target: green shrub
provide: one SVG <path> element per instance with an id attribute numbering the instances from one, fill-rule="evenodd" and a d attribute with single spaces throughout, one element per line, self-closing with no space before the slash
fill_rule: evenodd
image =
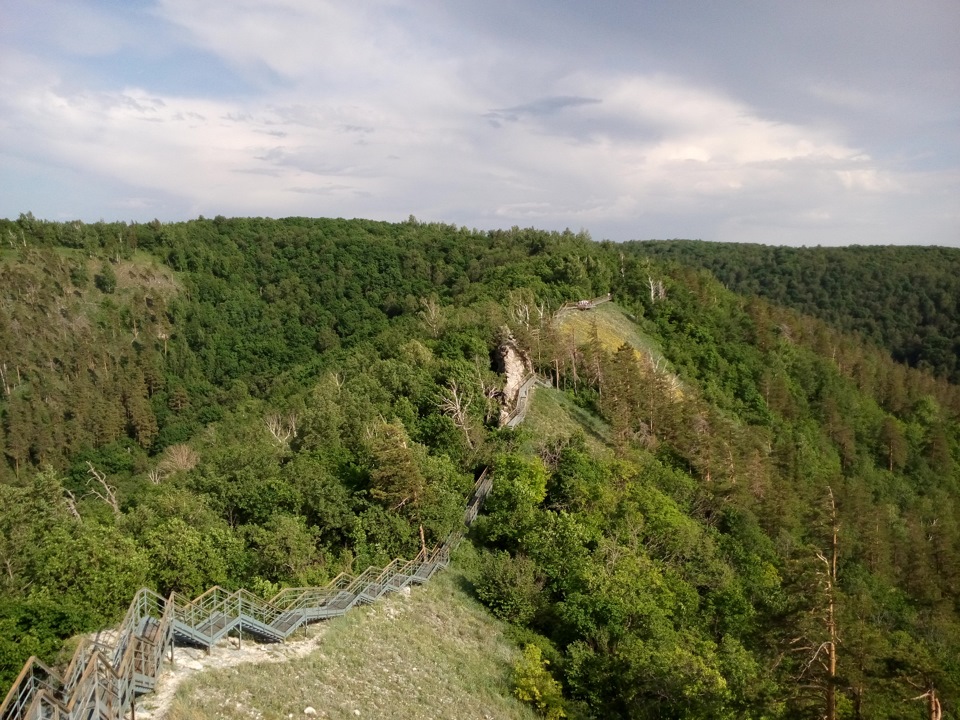
<path id="1" fill-rule="evenodd" d="M 535 616 L 541 604 L 540 594 L 543 587 L 543 580 L 537 577 L 536 568 L 532 560 L 523 555 L 513 557 L 506 550 L 486 555 L 481 564 L 480 576 L 476 584 L 477 597 L 499 618 L 519 624 L 526 624 Z"/>
<path id="2" fill-rule="evenodd" d="M 566 717 L 560 683 L 554 679 L 547 669 L 549 661 L 543 659 L 540 648 L 535 645 L 525 645 L 522 656 L 517 662 L 514 668 L 514 694 L 520 700 L 533 706 L 539 714 L 551 720 L 558 720 Z"/>

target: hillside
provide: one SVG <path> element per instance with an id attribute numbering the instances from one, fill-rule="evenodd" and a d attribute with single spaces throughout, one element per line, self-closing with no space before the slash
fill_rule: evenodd
<path id="1" fill-rule="evenodd" d="M 915 367 L 927 368 L 957 384 L 960 380 L 960 251 L 956 248 L 895 246 L 828 247 L 802 248 L 676 240 L 633 243 L 635 250 L 645 256 L 710 270 L 719 280 L 738 293 L 759 295 L 770 301 L 822 319 L 843 330 L 860 333 L 866 339 L 887 348 L 895 359 Z"/>
<path id="2" fill-rule="evenodd" d="M 960 696 L 960 425 L 960 387 L 891 361 L 888 354 L 809 316 L 728 290 L 709 274 L 583 235 L 516 229 L 486 233 L 433 224 L 329 220 L 202 219 L 169 225 L 61 224 L 24 218 L 0 228 L 22 242 L 4 255 L 3 272 L 30 282 L 0 287 L 0 341 L 8 382 L 0 398 L 5 462 L 0 474 L 0 673 L 9 683 L 29 653 L 54 662 L 62 637 L 114 623 L 140 585 L 193 597 L 214 584 L 272 595 L 281 587 L 321 585 L 337 574 L 411 555 L 456 527 L 477 469 L 492 464 L 495 488 L 471 534 L 480 554 L 467 588 L 504 622 L 529 663 L 545 712 L 573 717 L 900 717 L 925 713 L 921 695 L 955 714 Z M 496 371 L 501 346 L 509 340 L 524 352 L 545 382 L 521 428 L 497 428 L 503 379 Z M 608 295 L 615 299 L 589 311 L 557 312 L 566 302 Z"/>
<path id="3" fill-rule="evenodd" d="M 321 627 L 318 649 L 305 657 L 278 664 L 249 664 L 196 675 L 180 687 L 167 718 L 174 720 L 202 720 L 206 718 L 301 717 L 306 707 L 315 707 L 318 717 L 350 719 L 357 717 L 407 719 L 445 717 L 508 720 L 530 719 L 537 715 L 511 696 L 513 668 L 520 653 L 504 635 L 505 625 L 491 618 L 461 587 L 464 577 L 453 570 L 437 576 L 426 586 L 356 611 Z"/>

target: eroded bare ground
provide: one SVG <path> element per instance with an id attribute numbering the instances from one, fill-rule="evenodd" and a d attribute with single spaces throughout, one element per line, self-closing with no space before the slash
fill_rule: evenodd
<path id="1" fill-rule="evenodd" d="M 152 708 L 147 718 L 174 720 L 285 720 L 314 717 L 318 720 L 355 720 L 359 717 L 381 720 L 427 720 L 450 717 L 459 720 L 535 720 L 534 712 L 513 697 L 512 673 L 518 650 L 504 634 L 506 628 L 465 591 L 463 577 L 454 569 L 436 575 L 428 585 L 392 594 L 372 605 L 360 607 L 315 629 L 317 635 L 287 646 L 267 646 L 238 652 L 232 647 L 217 648 L 208 661 L 201 652 L 178 651 L 177 664 L 185 666 L 171 684 L 165 677 L 158 695 L 144 699 Z M 204 671 L 189 667 L 191 660 Z"/>
<path id="2" fill-rule="evenodd" d="M 167 714 L 177 690 L 186 679 L 206 670 L 230 668 L 247 663 L 254 664 L 277 663 L 304 657 L 317 650 L 325 632 L 326 624 L 320 623 L 307 628 L 305 634 L 297 633 L 285 643 L 260 644 L 249 640 L 244 641 L 236 637 L 230 637 L 215 645 L 208 654 L 206 650 L 198 648 L 175 647 L 173 665 L 168 659 L 158 679 L 155 691 L 140 698 L 136 708 L 136 720 L 162 720 Z"/>

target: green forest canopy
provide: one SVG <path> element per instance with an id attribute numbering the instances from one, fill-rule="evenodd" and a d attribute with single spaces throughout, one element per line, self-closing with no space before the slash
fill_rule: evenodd
<path id="1" fill-rule="evenodd" d="M 542 711 L 587 717 L 806 717 L 823 713 L 832 695 L 838 717 L 926 717 L 921 695 L 939 697 L 948 718 L 960 703 L 960 543 L 958 386 L 894 362 L 884 352 L 798 312 L 735 294 L 706 273 L 660 259 L 646 244 L 597 243 L 580 234 L 518 229 L 481 232 L 439 224 L 303 219 L 203 219 L 175 224 L 51 223 L 24 216 L 0 223 L 0 381 L 0 495 L 0 674 L 8 684 L 31 652 L 53 661 L 64 637 L 115 622 L 139 585 L 194 595 L 216 583 L 268 593 L 283 585 L 321 583 L 339 572 L 417 552 L 420 525 L 431 542 L 457 525 L 476 470 L 492 463 L 496 487 L 473 535 L 482 555 L 474 574 L 477 595 L 497 614 L 515 624 L 518 642 L 537 647 L 562 689 Z M 566 399 L 609 426 L 608 451 L 600 452 L 578 432 L 536 437 L 496 427 L 494 352 L 508 331 Z M 662 358 L 600 342 L 599 332 L 565 336 L 550 316 L 563 302 L 609 293 Z M 457 419 L 443 409 L 455 387 L 468 413 Z M 831 676 L 820 663 L 834 637 L 838 672 Z M 836 528 L 836 576 L 817 556 L 832 558 Z M 833 605 L 836 635 L 822 619 Z"/>
<path id="2" fill-rule="evenodd" d="M 840 329 L 857 332 L 867 339 L 889 349 L 895 359 L 915 367 L 925 368 L 958 384 L 960 379 L 960 251 L 951 248 L 895 246 L 812 247 L 794 248 L 789 247 L 694 241 L 652 241 L 642 243 L 643 252 L 656 258 L 708 269 L 734 292 L 757 295 L 827 321 Z"/>

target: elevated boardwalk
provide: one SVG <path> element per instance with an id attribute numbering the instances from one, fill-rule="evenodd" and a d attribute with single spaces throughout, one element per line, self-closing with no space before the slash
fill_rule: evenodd
<path id="1" fill-rule="evenodd" d="M 587 299 L 574 302 L 567 302 L 559 308 L 557 314 L 570 310 L 580 310 L 582 311 L 594 309 L 601 304 L 612 301 L 612 293 L 607 295 L 587 300 Z"/>
<path id="2" fill-rule="evenodd" d="M 451 552 L 462 539 L 465 530 L 457 530 L 432 550 L 423 550 L 412 560 L 396 559 L 383 568 L 370 567 L 358 575 L 342 574 L 323 587 L 285 589 L 267 601 L 243 589 L 231 592 L 216 586 L 191 601 L 173 592 L 167 599 L 145 587 L 137 592 L 112 642 L 82 641 L 66 671 L 60 675 L 34 657 L 29 659 L 0 707 L 0 720 L 117 720 L 133 713 L 136 696 L 153 691 L 164 657 L 177 643 L 209 648 L 234 630 L 268 642 L 281 642 L 305 624 L 345 614 L 356 605 L 372 603 L 384 595 L 427 580 L 449 564 Z M 475 484 L 464 512 L 464 526 L 471 526 L 492 487 L 492 479 L 485 469 Z"/>
<path id="3" fill-rule="evenodd" d="M 267 601 L 244 589 L 232 592 L 216 586 L 192 600 L 173 593 L 167 599 L 146 587 L 137 592 L 112 642 L 83 640 L 63 676 L 31 656 L 0 706 L 0 720 L 120 720 L 129 714 L 133 720 L 136 697 L 154 690 L 164 656 L 177 644 L 210 648 L 233 631 L 268 642 L 282 642 L 303 625 L 346 614 L 353 606 L 372 603 L 384 595 L 427 580 L 450 563 L 450 555 L 476 517 L 492 486 L 492 480 L 486 468 L 477 480 L 464 511 L 464 529 L 452 532 L 439 546 L 420 552 L 413 560 L 396 559 L 383 568 L 370 567 L 358 575 L 343 573 L 323 587 L 285 589 Z M 512 428 L 524 421 L 536 384 L 551 385 L 535 374 L 526 375 L 519 391 L 517 404 L 505 425 Z M 612 299 L 608 296 L 564 304 L 558 311 L 589 310 Z"/>

